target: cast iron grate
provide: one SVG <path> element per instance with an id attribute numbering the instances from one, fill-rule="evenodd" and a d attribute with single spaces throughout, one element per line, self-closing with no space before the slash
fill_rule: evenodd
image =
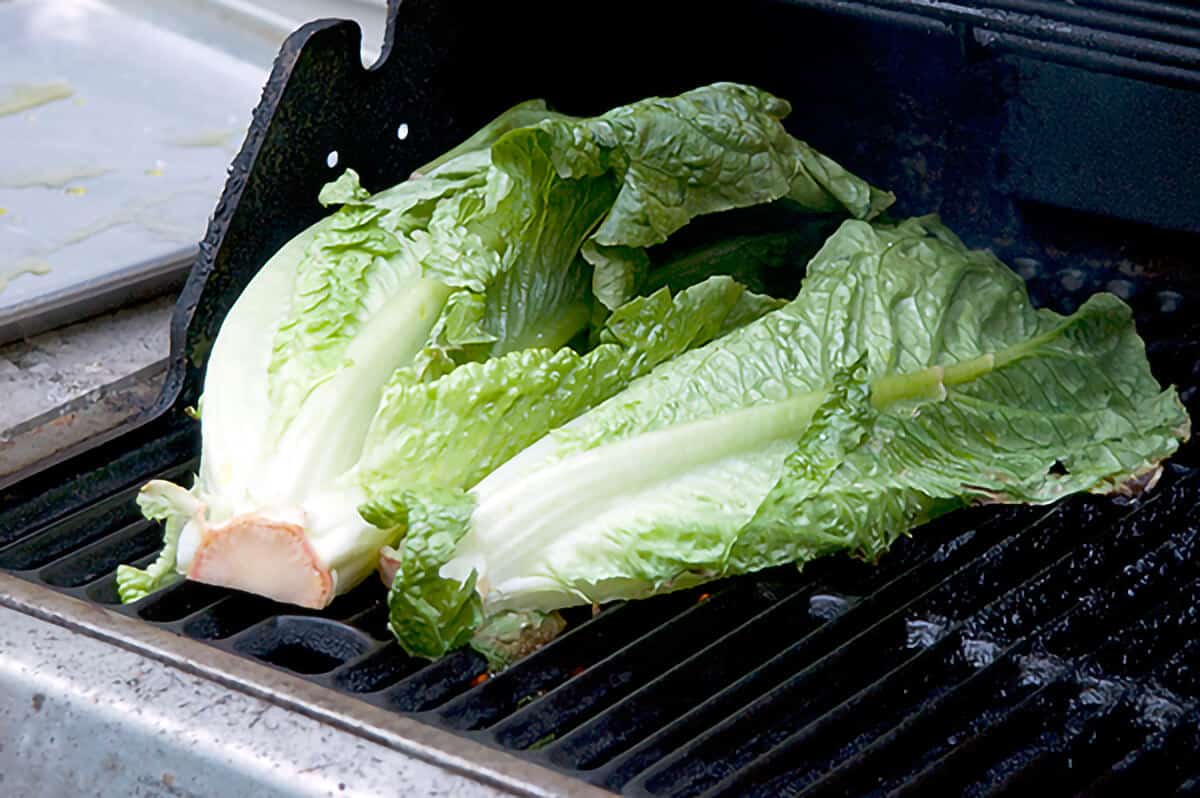
<path id="1" fill-rule="evenodd" d="M 784 568 L 631 604 L 569 611 L 569 631 L 534 655 L 489 679 L 482 658 L 466 650 L 430 664 L 407 657 L 387 636 L 383 587 L 371 580 L 318 614 L 202 584 L 180 583 L 129 607 L 117 604 L 112 575 L 122 561 L 150 562 L 159 544 L 158 530 L 140 518 L 131 497 L 139 484 L 154 475 L 177 479 L 195 467 L 193 440 L 158 440 L 156 457 L 132 458 L 146 465 L 119 487 L 62 484 L 60 494 L 103 492 L 83 510 L 59 519 L 46 496 L 6 508 L 0 516 L 0 569 L 275 667 L 631 796 L 1003 795 L 1030 788 L 1053 794 L 1123 795 L 1134 785 L 1150 794 L 1195 793 L 1200 776 L 1190 758 L 1200 742 L 1200 505 L 1200 478 L 1191 449 L 1181 452 L 1151 496 L 1132 504 L 1080 496 L 1047 508 L 981 508 L 953 514 L 900 541 L 876 567 L 834 558 L 797 572 Z M 1067 310 L 1096 289 L 1116 290 L 1134 303 L 1157 375 L 1178 385 L 1192 408 L 1200 373 L 1200 320 L 1188 315 L 1200 298 L 1112 272 L 1044 272 L 1036 262 L 1021 266 L 1035 295 Z"/>

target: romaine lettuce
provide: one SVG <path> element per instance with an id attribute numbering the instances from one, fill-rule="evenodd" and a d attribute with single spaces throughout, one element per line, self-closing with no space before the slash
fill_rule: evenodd
<path id="1" fill-rule="evenodd" d="M 1173 389 L 1162 389 L 1152 375 L 1128 308 L 1112 294 L 1096 295 L 1069 317 L 1031 306 L 1021 279 L 988 253 L 972 252 L 933 218 L 887 226 L 847 221 L 814 258 L 796 300 L 706 345 L 676 357 L 520 452 L 468 490 L 417 493 L 406 501 L 416 512 L 402 546 L 414 555 L 392 584 L 390 626 L 405 649 L 429 657 L 469 640 L 486 620 L 514 612 L 548 612 L 565 606 L 641 597 L 722 577 L 841 552 L 874 559 L 898 536 L 942 512 L 971 503 L 1046 503 L 1078 491 L 1132 493 L 1153 484 L 1163 462 L 1189 434 L 1189 419 Z"/>
<path id="2" fill-rule="evenodd" d="M 116 576 L 123 601 L 136 600 L 180 573 L 197 580 L 236 587 L 299 605 L 321 607 L 372 571 L 380 548 L 396 541 L 404 527 L 367 523 L 357 508 L 396 499 L 415 485 L 465 489 L 506 457 L 658 363 L 774 307 L 728 280 L 628 304 L 647 288 L 650 258 L 645 252 L 701 214 L 783 200 L 811 213 L 871 216 L 891 199 L 787 134 L 781 123 L 788 104 L 756 88 L 718 83 L 674 98 L 641 101 L 589 120 L 566 117 L 535 103 L 517 107 L 407 182 L 372 196 L 351 171 L 321 191 L 321 202 L 342 207 L 283 247 L 258 273 L 228 314 L 208 359 L 203 405 L 201 467 L 191 491 L 156 481 L 145 490 L 147 515 L 164 521 L 166 544 L 160 559 L 145 571 L 123 565 Z M 483 431 L 472 417 L 455 412 L 490 391 L 531 409 L 519 423 Z M 600 330 L 600 345 L 582 357 L 566 345 L 585 332 Z M 694 300 L 699 318 L 681 320 L 680 309 Z"/>

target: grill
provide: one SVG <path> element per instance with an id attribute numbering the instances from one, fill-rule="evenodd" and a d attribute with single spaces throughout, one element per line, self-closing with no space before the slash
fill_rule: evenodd
<path id="1" fill-rule="evenodd" d="M 554 7 L 536 3 L 490 11 L 453 3 L 407 0 L 393 16 L 382 62 L 360 69 L 355 26 L 316 22 L 293 35 L 280 55 L 173 321 L 173 367 L 159 404 L 142 418 L 11 483 L 0 494 L 0 601 L 211 676 L 398 746 L 383 730 L 387 718 L 402 714 L 434 729 L 416 754 L 518 790 L 566 790 L 583 782 L 630 796 L 780 796 L 1084 794 L 1200 794 L 1200 561 L 1200 477 L 1193 445 L 1182 449 L 1150 496 L 1134 503 L 1083 497 L 1044 508 L 979 508 L 952 514 L 900 541 L 876 566 L 836 558 L 603 609 L 570 611 L 568 632 L 505 672 L 489 678 L 482 657 L 464 650 L 432 663 L 409 658 L 388 638 L 382 588 L 372 580 L 318 614 L 199 584 L 181 583 L 130 606 L 119 606 L 112 577 L 118 563 L 152 561 L 161 533 L 139 516 L 131 497 L 150 477 L 180 478 L 196 467 L 197 430 L 183 410 L 198 397 L 205 354 L 229 304 L 266 256 L 322 212 L 313 203 L 332 150 L 373 188 L 397 181 L 505 105 L 539 95 L 568 111 L 593 111 L 632 98 L 724 78 L 754 82 L 794 100 L 796 132 L 901 197 L 900 213 L 936 210 L 972 244 L 991 247 L 1017 267 L 1038 302 L 1069 312 L 1094 290 L 1114 290 L 1133 304 L 1157 377 L 1177 385 L 1194 415 L 1200 371 L 1200 291 L 1184 269 L 1200 241 L 1200 155 L 1192 138 L 1200 120 L 1200 14 L 1184 5 L 1107 0 L 1069 4 L 1024 0 L 963 4 L 917 0 L 803 0 L 738 4 L 713 17 L 681 6 L 609 3 L 594 29 L 565 33 Z M 251 660 L 294 676 L 264 687 Z"/>

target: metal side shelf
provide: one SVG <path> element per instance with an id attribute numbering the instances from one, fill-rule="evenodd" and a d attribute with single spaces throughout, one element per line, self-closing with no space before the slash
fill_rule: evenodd
<path id="1" fill-rule="evenodd" d="M 0 794 L 14 798 L 56 795 L 99 796 L 205 796 L 212 795 L 297 796 L 420 795 L 483 798 L 505 795 L 609 795 L 568 777 L 196 641 L 189 640 L 5 574 L 0 574 Z"/>

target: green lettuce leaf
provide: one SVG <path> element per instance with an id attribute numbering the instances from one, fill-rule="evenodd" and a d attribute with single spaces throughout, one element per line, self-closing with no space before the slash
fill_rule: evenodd
<path id="1" fill-rule="evenodd" d="M 530 100 L 518 104 L 502 113 L 462 143 L 415 171 L 418 176 L 437 172 L 444 172 L 447 164 L 465 154 L 488 151 L 496 141 L 509 131 L 534 125 L 546 119 L 571 119 L 565 115 L 550 110 L 544 100 Z"/>
<path id="2" fill-rule="evenodd" d="M 423 230 L 432 222 L 436 209 L 462 195 L 480 191 L 486 184 L 486 172 L 480 171 L 452 180 L 430 179 L 402 183 L 380 199 L 371 197 L 350 169 L 341 178 L 322 189 L 320 200 L 325 204 L 344 203 L 341 208 L 313 228 L 300 259 L 285 263 L 293 270 L 290 301 L 275 326 L 273 347 L 266 374 L 268 397 L 275 411 L 270 419 L 272 436 L 281 437 L 316 388 L 356 362 L 350 348 L 380 317 L 393 316 L 409 299 L 407 288 L 414 287 L 428 295 L 418 305 L 435 318 L 450 286 L 419 281 L 423 273 L 418 249 L 408 238 L 412 231 Z M 420 347 L 432 327 L 432 318 L 425 324 L 413 325 L 410 340 Z M 464 269 L 479 268 L 469 259 L 464 261 Z"/>
<path id="3" fill-rule="evenodd" d="M 175 569 L 177 552 L 180 534 L 185 523 L 202 511 L 202 507 L 191 493 L 179 486 L 160 480 L 155 480 L 144 486 L 136 498 L 139 508 L 147 519 L 162 521 L 165 525 L 164 546 L 154 562 L 143 570 L 129 565 L 118 565 L 116 577 L 118 592 L 122 603 L 132 603 L 181 578 Z"/>
<path id="4" fill-rule="evenodd" d="M 687 120 L 674 100 L 645 103 L 603 121 L 569 118 L 532 103 L 511 110 L 411 180 L 372 194 L 351 170 L 321 190 L 320 201 L 339 208 L 288 243 L 261 268 L 226 317 L 206 363 L 201 465 L 192 493 L 204 510 L 181 526 L 174 568 L 192 578 L 235 587 L 307 606 L 321 607 L 371 572 L 379 550 L 399 531 L 372 527 L 356 512 L 359 505 L 415 486 L 396 474 L 385 485 L 378 474 L 395 449 L 410 471 L 434 473 L 433 458 L 445 458 L 447 471 L 464 468 L 451 440 L 474 452 L 479 432 L 467 418 L 462 433 L 446 427 L 420 469 L 402 431 L 395 444 L 385 443 L 386 427 L 406 431 L 421 418 L 400 419 L 401 411 L 420 413 L 422 392 L 468 365 L 526 352 L 536 353 L 491 371 L 468 370 L 456 385 L 482 374 L 479 390 L 522 391 L 521 378 L 512 370 L 550 357 L 549 371 L 574 373 L 573 350 L 555 353 L 574 341 L 584 350 L 603 318 L 587 256 L 594 245 L 640 252 L 696 215 L 788 197 L 810 211 L 869 212 L 872 192 L 864 182 L 839 172 L 785 134 L 775 118 L 782 106 L 759 91 L 727 83 L 702 90 L 682 106 L 685 112 L 705 110 L 704 120 Z M 647 185 L 651 173 L 673 174 L 702 161 L 705 166 L 678 186 L 685 208 L 647 237 L 635 197 L 658 219 L 672 200 L 668 183 Z M 755 317 L 772 306 L 768 299 L 740 295 L 708 325 L 722 332 Z M 585 406 L 569 399 L 558 409 L 519 427 L 521 445 Z M 653 326 L 642 331 L 651 342 L 671 339 L 670 355 L 709 338 L 680 339 Z M 745 150 L 765 135 L 779 152 L 768 169 Z M 268 574 L 240 561 L 267 546 L 278 564 Z M 641 371 L 624 367 L 610 375 L 610 394 Z M 632 295 L 642 287 L 628 282 L 605 293 L 609 303 L 616 294 Z M 475 464 L 473 480 L 501 461 L 497 456 Z M 615 123 L 621 132 L 609 141 L 596 133 Z M 764 192 L 760 180 L 787 183 Z M 663 147 L 664 136 L 690 151 Z M 686 128 L 698 124 L 704 135 L 691 137 Z"/>
<path id="5" fill-rule="evenodd" d="M 375 526 L 404 525 L 407 529 L 394 556 L 399 565 L 388 596 L 389 628 L 399 640 L 406 641 L 405 649 L 418 656 L 436 657 L 467 644 L 482 621 L 481 604 L 472 578 L 461 581 L 441 578 L 437 570 L 451 556 L 458 541 L 467 529 L 474 500 L 461 490 L 430 489 L 423 492 L 409 492 L 399 495 L 394 506 L 374 505 L 368 518 Z"/>
<path id="6" fill-rule="evenodd" d="M 625 304 L 610 316 L 595 348 L 583 355 L 571 349 L 529 349 L 458 368 L 436 380 L 422 380 L 413 372 L 398 372 L 386 389 L 366 441 L 358 475 L 370 502 L 396 503 L 393 495 L 424 485 L 467 488 L 540 437 L 624 388 L 632 380 L 682 352 L 701 345 L 780 306 L 779 301 L 751 293 L 728 277 L 716 276 L 673 295 L 666 289 Z"/>
<path id="7" fill-rule="evenodd" d="M 874 188 L 788 133 L 780 121 L 790 113 L 790 104 L 760 89 L 732 83 L 717 83 L 670 98 L 652 98 L 624 106 L 589 120 L 545 120 L 524 135 L 540 135 L 560 176 L 582 178 L 614 172 L 620 177 L 620 192 L 582 252 L 595 267 L 593 286 L 598 299 L 611 309 L 632 297 L 647 265 L 643 249 L 661 243 L 697 216 L 786 199 L 811 212 L 836 212 L 870 219 L 892 203 L 891 195 Z"/>
<path id="8" fill-rule="evenodd" d="M 1111 294 L 1096 295 L 1069 317 L 1031 306 L 1021 280 L 990 254 L 970 251 L 935 219 L 915 219 L 893 227 L 846 221 L 812 262 L 796 300 L 700 348 L 678 356 L 509 460 L 470 490 L 477 504 L 442 577 L 476 584 L 485 617 L 506 611 L 549 611 L 569 605 L 640 597 L 713 579 L 839 552 L 874 558 L 902 533 L 955 505 L 1002 502 L 1047 503 L 1074 492 L 1132 493 L 1151 485 L 1163 462 L 1189 434 L 1189 420 L 1173 389 L 1163 390 L 1153 377 L 1127 307 Z"/>
<path id="9" fill-rule="evenodd" d="M 454 285 L 465 253 L 485 268 L 461 285 L 485 296 L 476 331 L 488 335 L 487 346 L 449 355 L 452 360 L 477 360 L 535 346 L 554 348 L 566 342 L 591 318 L 592 295 L 611 310 L 642 292 L 652 264 L 646 249 L 664 242 L 696 216 L 786 200 L 794 212 L 873 216 L 890 203 L 890 198 L 787 133 L 779 120 L 791 110 L 786 103 L 756 88 L 727 83 L 708 86 L 673 98 L 644 100 L 587 120 L 553 113 L 538 105 L 520 106 L 478 140 L 489 142 L 494 173 L 485 188 L 456 194 L 456 201 L 440 205 L 430 225 L 432 250 L 421 259 L 426 268 Z M 718 272 L 694 273 L 697 280 Z M 464 344 L 481 344 L 478 335 Z"/>

